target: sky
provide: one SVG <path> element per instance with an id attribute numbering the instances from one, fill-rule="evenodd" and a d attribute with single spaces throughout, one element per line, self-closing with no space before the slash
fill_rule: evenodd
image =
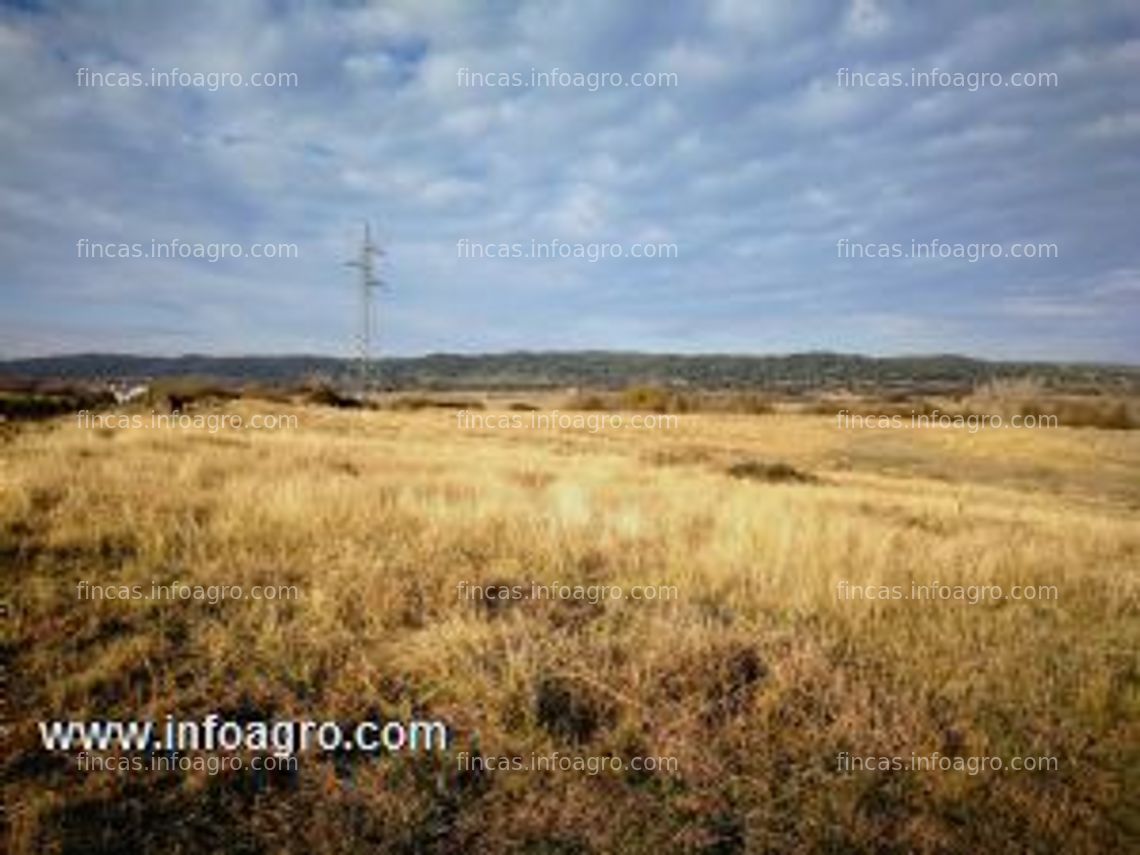
<path id="1" fill-rule="evenodd" d="M 1140 363 L 1140 4 L 1134 0 L 1003 2 L 883 0 L 633 0 L 306 2 L 271 1 L 0 2 L 0 358 L 81 352 L 350 355 L 359 322 L 358 274 L 350 267 L 366 219 L 384 246 L 376 351 L 388 355 L 594 349 L 687 353 L 782 353 L 823 350 L 881 355 L 956 353 L 987 358 Z M 90 257 L 92 246 L 174 241 L 207 255 L 237 245 L 242 258 Z M 91 80 L 174 71 L 202 76 L 183 85 L 97 85 Z M 871 82 L 936 70 L 930 85 L 856 85 Z M 292 245 L 295 258 L 250 258 L 258 244 Z M 549 75 L 537 85 L 478 85 L 514 72 L 526 84 L 535 70 Z M 939 241 L 948 257 L 908 257 L 914 242 Z M 555 242 L 571 257 L 526 257 L 534 242 Z M 520 245 L 520 257 L 476 257 L 480 246 Z M 290 74 L 295 85 L 248 86 L 264 73 Z M 632 85 L 634 74 L 658 75 L 658 86 Z M 629 257 L 644 247 L 661 247 L 656 258 Z M 1025 244 L 1038 258 L 1008 257 Z M 1028 72 L 1038 85 L 1011 85 Z"/>

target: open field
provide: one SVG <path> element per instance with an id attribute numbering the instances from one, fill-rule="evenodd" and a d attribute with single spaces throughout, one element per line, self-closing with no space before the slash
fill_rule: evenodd
<path id="1" fill-rule="evenodd" d="M 1140 432 L 1065 428 L 1036 430 L 840 429 L 834 417 L 805 414 L 680 414 L 673 428 L 567 429 L 462 428 L 455 410 L 363 411 L 233 400 L 217 412 L 296 414 L 298 427 L 271 431 L 81 428 L 73 417 L 9 428 L 0 440 L 0 536 L 10 708 L 3 760 L 8 852 L 478 852 L 1127 851 L 1140 837 L 1140 709 L 1138 583 L 1140 564 Z M 198 718 L 218 709 L 269 719 L 441 718 L 452 732 L 447 752 L 379 757 L 300 755 L 298 771 L 271 775 L 77 771 L 74 757 L 41 748 L 37 720 Z M 295 585 L 298 600 L 233 602 L 80 600 L 75 591 L 82 580 L 103 584 Z M 672 771 L 463 771 L 456 760 L 460 751 L 496 756 L 546 754 L 676 758 Z M 836 755 L 1057 757 L 1057 769 L 1036 771 L 840 771 Z M 532 582 L 676 589 L 670 599 L 469 601 L 459 598 L 460 585 L 528 585 Z M 840 584 L 909 587 L 933 584 L 1039 586 L 1051 596 L 978 602 L 841 599 Z"/>

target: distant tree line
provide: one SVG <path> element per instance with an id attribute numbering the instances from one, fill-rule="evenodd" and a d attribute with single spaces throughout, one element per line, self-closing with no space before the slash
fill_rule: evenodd
<path id="1" fill-rule="evenodd" d="M 781 356 L 683 355 L 585 351 L 580 352 L 517 352 L 483 355 L 435 354 L 419 357 L 376 360 L 375 373 L 381 386 L 388 389 L 544 389 L 569 387 L 619 389 L 638 384 L 718 390 L 755 390 L 791 394 L 831 390 L 888 393 L 963 393 L 990 382 L 1030 376 L 1054 391 L 1140 393 L 1140 366 L 1030 362 L 993 362 L 952 355 L 882 358 L 829 353 L 807 353 Z M 112 354 L 84 354 L 0 362 L 0 378 L 94 382 L 194 376 L 225 382 L 290 385 L 315 377 L 348 382 L 355 372 L 353 360 L 314 356 L 217 357 L 194 355 L 166 358 Z"/>

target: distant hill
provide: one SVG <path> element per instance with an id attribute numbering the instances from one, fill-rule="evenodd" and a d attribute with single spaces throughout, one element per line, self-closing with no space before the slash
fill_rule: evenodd
<path id="1" fill-rule="evenodd" d="M 724 389 L 758 389 L 793 393 L 823 390 L 941 392 L 965 391 L 986 380 L 1032 376 L 1055 388 L 1075 391 L 1110 390 L 1127 393 L 1140 392 L 1140 367 L 1026 362 L 993 362 L 952 355 L 880 358 L 828 353 L 809 353 L 775 356 L 649 354 L 602 351 L 576 352 L 517 352 L 481 355 L 434 354 L 421 357 L 377 360 L 374 369 L 383 386 L 393 389 L 524 389 L 577 387 L 620 388 L 638 384 Z M 355 368 L 351 360 L 317 356 L 255 356 L 221 357 L 194 355 L 167 358 L 114 354 L 83 354 L 0 361 L 0 377 L 71 381 L 144 380 L 160 377 L 201 377 L 227 383 L 291 384 L 316 376 L 338 381 L 350 378 Z"/>

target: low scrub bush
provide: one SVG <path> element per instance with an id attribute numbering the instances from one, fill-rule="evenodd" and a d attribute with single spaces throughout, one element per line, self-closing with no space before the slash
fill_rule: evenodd
<path id="1" fill-rule="evenodd" d="M 772 483 L 812 483 L 817 480 L 811 475 L 801 471 L 789 464 L 784 462 L 741 461 L 732 465 L 728 468 L 728 474 L 735 478 L 757 480 Z"/>

